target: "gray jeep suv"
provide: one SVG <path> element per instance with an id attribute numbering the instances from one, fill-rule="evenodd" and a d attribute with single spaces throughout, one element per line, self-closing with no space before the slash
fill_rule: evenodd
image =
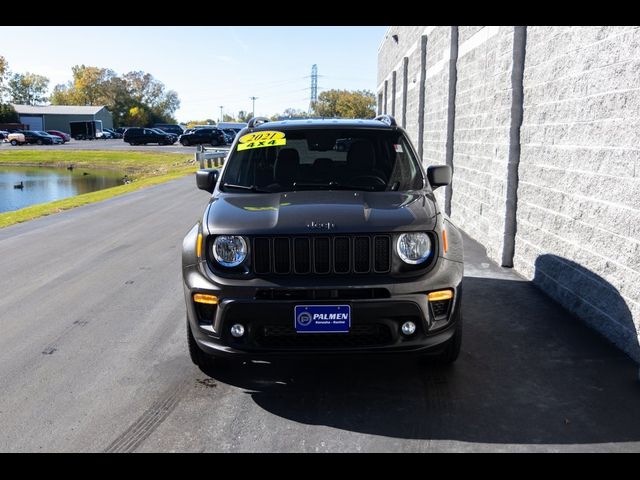
<path id="1" fill-rule="evenodd" d="M 437 205 L 433 190 L 451 182 L 451 168 L 442 164 L 424 169 L 405 131 L 387 115 L 371 120 L 314 119 L 271 122 L 261 118 L 253 119 L 235 139 L 223 168 L 198 170 L 196 177 L 198 187 L 212 194 L 201 218 L 187 234 L 183 242 L 182 259 L 189 350 L 194 363 L 206 369 L 215 357 L 264 359 L 295 355 L 379 354 L 395 353 L 428 355 L 439 363 L 453 363 L 459 354 L 462 332 L 461 306 L 463 267 L 462 236 Z"/>

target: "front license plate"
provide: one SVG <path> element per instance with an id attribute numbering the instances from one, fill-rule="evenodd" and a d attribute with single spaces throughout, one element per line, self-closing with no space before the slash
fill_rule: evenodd
<path id="1" fill-rule="evenodd" d="M 295 307 L 295 319 L 294 317 L 295 328 L 297 333 L 348 333 L 350 328 L 351 314 L 349 305 L 301 305 Z"/>

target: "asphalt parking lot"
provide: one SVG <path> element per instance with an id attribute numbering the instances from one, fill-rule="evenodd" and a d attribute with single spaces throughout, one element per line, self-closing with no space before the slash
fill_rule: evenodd
<path id="1" fill-rule="evenodd" d="M 465 330 L 460 359 L 449 369 L 425 365 L 406 358 L 356 358 L 316 361 L 294 359 L 270 363 L 249 362 L 204 373 L 190 362 L 186 346 L 184 297 L 181 283 L 180 252 L 183 236 L 200 215 L 210 196 L 196 189 L 192 176 L 0 230 L 2 334 L 0 338 L 0 451 L 136 451 L 297 452 L 568 451 L 573 452 L 640 451 L 640 385 L 637 365 L 587 326 L 563 310 L 528 281 L 488 260 L 483 247 L 465 235 L 465 269 L 463 311 Z"/>
<path id="2" fill-rule="evenodd" d="M 171 145 L 159 145 L 155 144 L 132 146 L 120 139 L 96 140 L 87 140 L 77 141 L 72 139 L 71 141 L 60 145 L 28 145 L 13 146 L 6 142 L 0 142 L 0 148 L 3 152 L 9 149 L 24 150 L 53 150 L 57 151 L 72 150 L 90 150 L 97 151 L 101 150 L 110 151 L 147 151 L 171 153 L 180 153 L 193 154 L 196 150 L 198 146 L 193 146 L 185 147 L 178 143 Z M 227 150 L 229 146 L 214 147 Z"/>

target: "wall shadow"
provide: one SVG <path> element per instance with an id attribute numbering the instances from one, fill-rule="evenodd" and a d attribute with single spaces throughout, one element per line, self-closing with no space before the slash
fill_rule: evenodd
<path id="1" fill-rule="evenodd" d="M 616 288 L 606 280 L 592 271 L 573 261 L 554 255 L 546 254 L 538 257 L 535 263 L 535 274 L 533 283 L 544 291 L 552 298 L 595 329 L 602 330 L 602 334 L 624 351 L 633 359 L 640 363 L 640 346 L 638 342 L 638 333 L 635 327 L 632 314 L 628 306 Z M 570 290 L 565 287 L 570 285 Z"/>
<path id="2" fill-rule="evenodd" d="M 293 360 L 270 363 L 247 363 L 205 372 L 219 381 L 243 388 L 258 406 L 277 416 L 307 425 L 324 425 L 347 431 L 404 439 L 426 439 L 503 444 L 583 444 L 640 441 L 640 391 L 636 364 L 627 356 L 543 294 L 532 282 L 491 278 L 466 277 L 464 281 L 465 296 L 463 302 L 465 330 L 461 356 L 455 366 L 444 368 L 423 365 L 415 360 L 406 358 L 321 360 Z M 624 313 L 623 305 L 608 292 L 606 298 Z M 540 258 L 540 269 L 559 259 Z"/>

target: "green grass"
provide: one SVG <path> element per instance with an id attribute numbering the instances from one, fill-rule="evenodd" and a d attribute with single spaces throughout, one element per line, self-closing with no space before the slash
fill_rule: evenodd
<path id="1" fill-rule="evenodd" d="M 57 167 L 66 167 L 72 164 L 76 168 L 90 168 L 118 170 L 128 175 L 132 183 L 80 195 L 48 203 L 35 205 L 11 212 L 0 213 L 0 228 L 102 200 L 181 177 L 194 172 L 197 168 L 192 155 L 153 152 L 105 151 L 44 151 L 30 150 L 16 151 L 12 149 L 9 151 L 0 151 L 0 165 L 31 165 Z"/>

